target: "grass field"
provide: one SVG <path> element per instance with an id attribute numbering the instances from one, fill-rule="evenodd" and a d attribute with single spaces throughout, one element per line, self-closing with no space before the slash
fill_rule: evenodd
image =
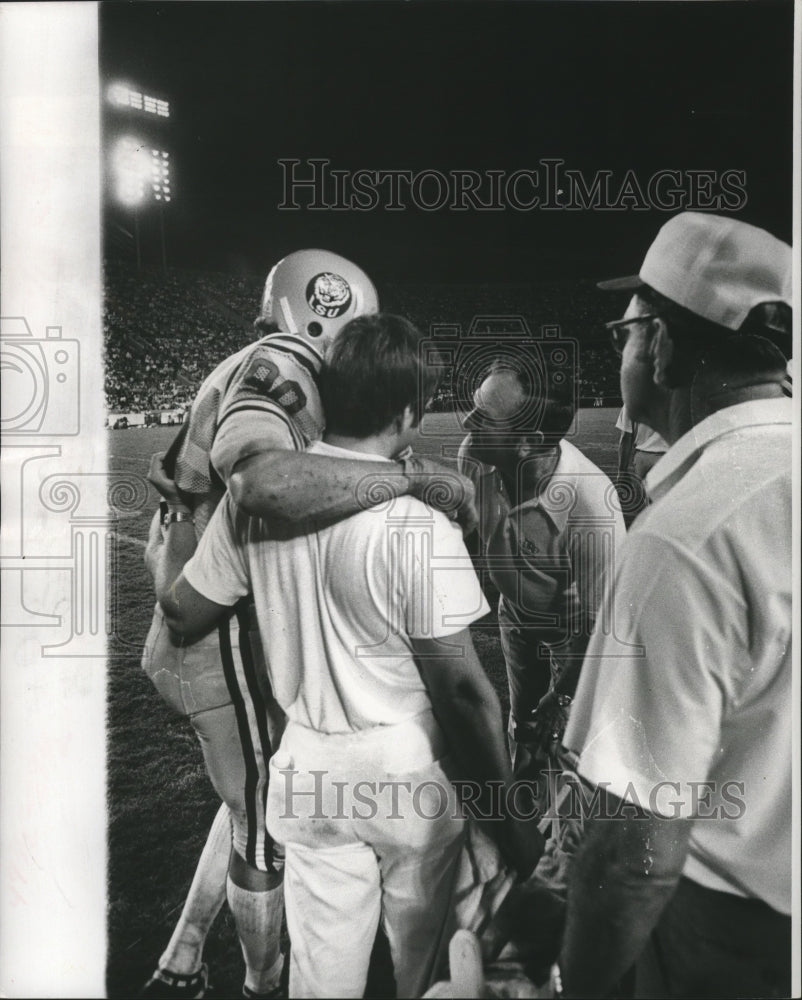
<path id="1" fill-rule="evenodd" d="M 109 832 L 108 937 L 108 996 L 133 997 L 148 977 L 171 934 L 211 822 L 219 804 L 205 773 L 199 748 L 190 723 L 166 709 L 140 667 L 139 658 L 153 609 L 152 584 L 142 562 L 144 544 L 157 497 L 151 489 L 146 506 L 121 520 L 112 575 L 115 635 L 111 648 L 108 715 Z M 208 939 L 205 957 L 219 996 L 240 997 L 244 969 L 231 918 L 224 907 Z M 110 473 L 146 474 L 151 453 L 166 449 L 177 429 L 160 427 L 145 430 L 109 431 Z M 581 411 L 571 440 L 608 474 L 614 473 L 617 433 L 614 426 L 616 410 L 590 409 Z M 452 462 L 460 437 L 459 423 L 452 414 L 430 414 L 424 419 L 418 452 Z M 473 628 L 478 654 L 506 709 L 507 702 L 504 669 L 495 625 L 490 617 Z"/>

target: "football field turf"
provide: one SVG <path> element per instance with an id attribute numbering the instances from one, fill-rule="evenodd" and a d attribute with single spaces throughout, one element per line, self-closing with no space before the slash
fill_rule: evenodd
<path id="1" fill-rule="evenodd" d="M 149 626 L 154 602 L 152 584 L 142 559 L 150 521 L 159 499 L 150 488 L 147 504 L 120 519 L 110 580 L 114 635 L 110 646 L 108 700 L 108 811 L 109 833 L 108 931 L 108 996 L 129 997 L 135 994 L 153 970 L 178 918 L 194 869 L 219 802 L 205 774 L 200 750 L 191 724 L 165 707 L 140 667 L 141 648 Z M 231 918 L 225 906 L 209 935 L 205 955 L 218 996 L 240 997 L 244 968 Z M 165 450 L 178 429 L 173 427 L 108 431 L 110 472 L 145 476 L 152 452 Z M 616 462 L 616 409 L 582 409 L 569 439 L 608 474 L 614 474 Z M 424 420 L 417 452 L 451 463 L 462 435 L 455 415 L 430 413 Z M 493 616 L 472 628 L 478 654 L 507 711 L 504 667 Z"/>

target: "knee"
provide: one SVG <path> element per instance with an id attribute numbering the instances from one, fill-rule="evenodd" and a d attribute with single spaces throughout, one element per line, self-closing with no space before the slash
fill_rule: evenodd
<path id="1" fill-rule="evenodd" d="M 274 869 L 267 871 L 263 871 L 248 863 L 237 851 L 233 849 L 229 865 L 229 876 L 234 884 L 243 889 L 253 892 L 260 892 L 273 889 L 282 883 L 283 871 Z"/>

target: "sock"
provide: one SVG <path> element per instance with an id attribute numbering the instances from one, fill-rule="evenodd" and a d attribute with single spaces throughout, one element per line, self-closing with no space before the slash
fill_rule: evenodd
<path id="1" fill-rule="evenodd" d="M 168 945 L 159 962 L 159 966 L 177 974 L 188 975 L 196 973 L 200 968 L 203 949 L 208 932 L 225 899 L 227 874 L 231 849 L 231 822 L 228 807 L 222 804 L 215 817 L 201 855 L 179 920 Z"/>
<path id="2" fill-rule="evenodd" d="M 258 892 L 248 890 L 236 885 L 229 876 L 227 883 L 227 900 L 234 918 L 246 966 L 245 986 L 256 994 L 266 993 L 279 986 L 283 963 L 283 957 L 280 952 L 280 943 L 283 912 L 283 881 L 271 889 Z"/>

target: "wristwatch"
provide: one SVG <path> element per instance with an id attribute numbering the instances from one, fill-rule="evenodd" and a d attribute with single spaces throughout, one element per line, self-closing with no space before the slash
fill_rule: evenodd
<path id="1" fill-rule="evenodd" d="M 171 510 L 173 511 L 168 510 L 163 516 L 162 521 L 162 526 L 166 528 L 173 523 L 180 522 L 187 522 L 194 525 L 195 521 L 192 512 L 180 510 L 179 511 Z"/>
<path id="2" fill-rule="evenodd" d="M 573 699 L 571 695 L 565 694 L 557 694 L 557 701 L 558 705 L 562 708 L 568 708 L 572 703 Z"/>

